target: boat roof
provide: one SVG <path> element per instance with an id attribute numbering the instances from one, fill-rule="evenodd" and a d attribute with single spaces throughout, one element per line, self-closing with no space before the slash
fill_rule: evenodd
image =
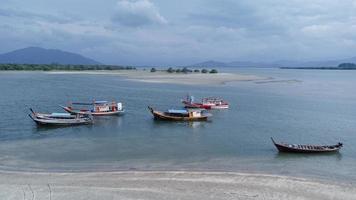
<path id="1" fill-rule="evenodd" d="M 95 101 L 94 104 L 103 104 L 110 103 L 108 101 Z"/>
<path id="2" fill-rule="evenodd" d="M 200 112 L 198 111 L 202 112 L 200 111 L 204 111 L 207 109 L 201 108 L 188 108 L 187 110 L 191 112 L 196 111 Z"/>
<path id="3" fill-rule="evenodd" d="M 222 98 L 218 97 L 207 97 L 202 99 L 206 100 L 224 100 Z"/>
<path id="4" fill-rule="evenodd" d="M 107 104 L 110 102 L 106 101 L 95 101 L 93 102 L 74 102 L 71 104 L 78 105 L 88 105 L 103 104 Z"/>
<path id="5" fill-rule="evenodd" d="M 186 110 L 170 109 L 168 111 L 169 113 L 184 114 L 188 114 L 188 111 Z"/>
<path id="6" fill-rule="evenodd" d="M 51 116 L 58 117 L 68 117 L 72 115 L 69 113 L 51 113 Z"/>

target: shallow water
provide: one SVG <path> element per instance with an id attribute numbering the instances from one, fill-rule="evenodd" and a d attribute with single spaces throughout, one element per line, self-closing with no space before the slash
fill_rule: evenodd
<path id="1" fill-rule="evenodd" d="M 221 86 L 195 86 L 133 82 L 117 76 L 103 75 L 66 75 L 22 72 L 16 73 L 0 72 L 0 108 L 2 112 L 0 116 L 0 164 L 2 169 L 21 170 L 79 171 L 84 170 L 179 170 L 183 169 L 202 170 L 247 171 L 296 176 L 301 176 L 352 181 L 356 181 L 356 89 L 356 71 L 283 70 L 277 69 L 225 69 L 247 74 L 253 74 L 275 78 L 268 82 L 236 82 Z M 28 116 L 30 107 L 40 112 L 61 112 L 60 106 L 70 101 L 89 101 L 93 99 L 100 100 L 121 100 L 126 108 L 126 115 L 119 117 L 109 117 L 97 118 L 94 125 L 61 128 L 41 128 L 36 126 Z M 207 96 L 221 96 L 232 104 L 230 110 L 212 111 L 213 117 L 210 122 L 182 123 L 175 123 L 154 121 L 147 108 L 148 104 L 159 109 L 177 108 L 181 107 L 180 100 L 188 93 L 193 94 L 197 99 Z M 298 155 L 278 153 L 270 141 L 271 136 L 280 141 L 299 143 L 333 144 L 342 141 L 345 147 L 339 153 L 319 155 Z"/>

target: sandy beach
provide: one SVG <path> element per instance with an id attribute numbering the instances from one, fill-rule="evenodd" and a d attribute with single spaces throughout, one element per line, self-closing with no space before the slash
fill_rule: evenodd
<path id="1" fill-rule="evenodd" d="M 348 200 L 355 199 L 356 187 L 352 185 L 343 185 L 332 183 L 313 181 L 305 179 L 280 176 L 253 174 L 249 174 L 226 172 L 153 172 L 129 171 L 127 172 L 119 172 L 63 173 L 2 172 L 0 172 L 0 199 L 13 200 L 23 199 L 84 200 L 99 199 L 103 200 L 120 199 L 128 199 L 132 200 L 137 199 L 189 199 L 193 200 L 202 199 L 252 199 L 261 200 L 270 199 L 299 200 L 309 199 L 314 200 L 319 199 L 324 200 L 333 199 Z"/>
<path id="2" fill-rule="evenodd" d="M 270 78 L 256 76 L 254 75 L 248 75 L 233 73 L 220 73 L 214 74 L 206 73 L 208 74 L 196 73 L 190 73 L 186 74 L 182 73 L 170 73 L 159 71 L 152 73 L 148 71 L 140 70 L 114 70 L 110 71 L 60 71 L 44 72 L 50 74 L 77 74 L 114 75 L 120 76 L 125 78 L 129 80 L 136 81 L 154 83 L 169 83 L 173 84 L 196 85 L 219 85 L 224 84 L 229 82 L 242 81 L 256 81 L 269 80 Z"/>

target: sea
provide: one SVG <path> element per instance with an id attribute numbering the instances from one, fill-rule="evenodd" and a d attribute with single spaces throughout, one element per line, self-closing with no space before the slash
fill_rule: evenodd
<path id="1" fill-rule="evenodd" d="M 157 170 L 222 171 L 293 176 L 356 183 L 356 71 L 275 69 L 269 68 L 223 68 L 218 71 L 262 76 L 267 79 L 256 81 L 232 82 L 221 85 L 196 85 L 149 83 L 133 81 L 116 75 L 62 74 L 35 72 L 0 72 L 0 170 L 20 171 L 80 172 L 84 171 Z M 94 100 L 114 100 L 123 102 L 126 111 L 123 116 L 97 117 L 93 125 L 66 127 L 39 127 L 28 116 L 31 108 L 40 113 L 63 112 L 59 105 L 64 105 L 74 101 L 90 102 Z M 214 96 L 223 98 L 230 103 L 230 109 L 210 111 L 213 116 L 208 122 L 169 122 L 154 120 L 147 107 L 151 106 L 159 110 L 182 107 L 181 101 L 188 93 L 198 99 Z M 341 141 L 345 146 L 337 153 L 311 155 L 299 154 L 279 153 L 271 141 L 271 137 L 278 141 L 296 144 L 335 144 Z"/>

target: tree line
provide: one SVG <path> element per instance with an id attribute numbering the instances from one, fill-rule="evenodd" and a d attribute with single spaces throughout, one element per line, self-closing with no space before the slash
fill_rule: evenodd
<path id="1" fill-rule="evenodd" d="M 345 69 L 356 69 L 356 64 L 354 63 L 342 63 L 338 65 L 338 68 Z"/>
<path id="2" fill-rule="evenodd" d="M 73 71 L 94 70 L 136 70 L 136 68 L 131 66 L 127 66 L 107 65 L 77 65 L 65 64 L 67 65 L 59 64 L 0 64 L 0 70 L 5 71 L 49 71 L 56 70 Z"/>
<path id="3" fill-rule="evenodd" d="M 166 70 L 159 70 L 161 71 L 165 71 L 169 73 L 217 73 L 219 72 L 215 69 L 207 70 L 209 69 L 200 69 L 202 70 L 196 69 L 190 69 L 186 67 L 179 69 L 180 68 L 176 69 L 175 69 L 171 67 Z M 150 72 L 155 72 L 158 70 L 155 68 L 151 68 Z"/>

